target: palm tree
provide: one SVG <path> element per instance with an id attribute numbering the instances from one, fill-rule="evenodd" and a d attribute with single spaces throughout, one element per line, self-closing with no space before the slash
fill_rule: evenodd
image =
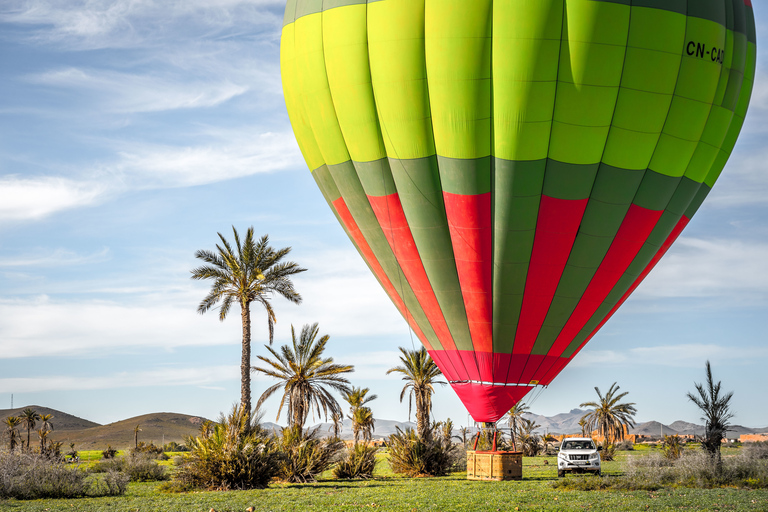
<path id="1" fill-rule="evenodd" d="M 342 428 L 343 414 L 338 412 L 334 412 L 331 416 L 332 425 L 331 426 L 331 430 L 333 433 L 335 439 L 339 439 Z"/>
<path id="2" fill-rule="evenodd" d="M 51 431 L 55 430 L 53 425 L 50 421 L 54 416 L 51 414 L 41 414 L 40 417 L 42 424 L 41 428 L 45 430 Z"/>
<path id="3" fill-rule="evenodd" d="M 193 280 L 213 279 L 213 283 L 210 291 L 197 308 L 198 312 L 204 314 L 220 301 L 219 318 L 222 322 L 227 316 L 233 303 L 239 303 L 241 310 L 242 335 L 241 380 L 241 405 L 249 416 L 251 409 L 250 377 L 251 365 L 251 329 L 250 306 L 252 302 L 260 303 L 267 313 L 270 346 L 273 342 L 274 326 L 276 316 L 270 302 L 275 293 L 296 304 L 301 303 L 302 297 L 294 289 L 290 276 L 306 271 L 294 262 L 282 262 L 283 258 L 291 251 L 290 247 L 275 250 L 268 245 L 268 236 L 264 235 L 256 242 L 253 237 L 254 233 L 253 226 L 248 229 L 242 244 L 237 230 L 233 227 L 235 245 L 234 249 L 221 233 L 217 233 L 222 243 L 216 245 L 217 252 L 198 250 L 194 256 L 209 264 L 191 270 Z"/>
<path id="4" fill-rule="evenodd" d="M 507 414 L 507 421 L 510 428 L 513 443 L 515 443 L 523 419 L 523 415 L 529 412 L 529 406 L 522 402 L 517 402 L 510 410 Z"/>
<path id="5" fill-rule="evenodd" d="M 628 392 L 616 394 L 620 388 L 615 381 L 604 397 L 598 387 L 594 387 L 599 397 L 599 402 L 587 402 L 580 404 L 580 407 L 591 407 L 595 409 L 588 412 L 582 417 L 585 421 L 585 426 L 589 431 L 596 430 L 604 437 L 606 444 L 612 444 L 616 440 L 624 440 L 625 428 L 634 427 L 633 417 L 636 413 L 635 403 L 618 403 Z"/>
<path id="6" fill-rule="evenodd" d="M 377 395 L 366 396 L 370 389 L 368 388 L 351 387 L 347 392 L 342 393 L 342 397 L 350 406 L 350 414 L 348 418 L 352 420 L 352 424 L 354 439 L 354 444 L 357 444 L 361 430 L 363 426 L 356 421 L 358 411 L 368 403 L 376 399 Z M 366 418 L 366 415 L 361 415 L 360 418 Z"/>
<path id="7" fill-rule="evenodd" d="M 26 428 L 28 434 L 26 447 L 27 451 L 30 451 L 30 438 L 31 430 L 35 428 L 37 420 L 40 420 L 40 415 L 35 411 L 29 408 L 23 410 L 21 415 L 19 417 L 24 428 Z"/>
<path id="8" fill-rule="evenodd" d="M 587 437 L 588 433 L 587 431 L 588 429 L 587 421 L 585 417 L 583 416 L 579 419 L 578 424 L 581 429 L 581 433 L 583 437 Z"/>
<path id="9" fill-rule="evenodd" d="M 354 444 L 357 445 L 359 434 L 362 433 L 364 441 L 370 441 L 372 438 L 372 434 L 375 429 L 374 426 L 374 420 L 371 408 L 365 406 L 357 408 L 351 417 L 355 434 Z"/>
<path id="10" fill-rule="evenodd" d="M 469 427 L 463 427 L 459 428 L 460 438 L 464 447 L 466 448 L 468 438 L 471 432 Z"/>
<path id="11" fill-rule="evenodd" d="M 19 440 L 19 435 L 18 428 L 21 426 L 22 422 L 21 418 L 13 416 L 9 416 L 2 421 L 7 426 L 6 431 L 8 435 L 9 439 L 9 450 L 12 451 L 15 449 L 18 444 Z"/>
<path id="12" fill-rule="evenodd" d="M 706 389 L 703 384 L 696 383 L 695 385 L 698 396 L 688 391 L 687 397 L 698 406 L 704 415 L 702 419 L 706 422 L 704 438 L 702 444 L 703 448 L 716 460 L 717 468 L 721 466 L 720 448 L 729 426 L 729 420 L 734 416 L 730 411 L 730 401 L 733 396 L 733 391 L 721 396 L 721 381 L 714 383 L 710 362 L 706 360 Z"/>
<path id="13" fill-rule="evenodd" d="M 254 367 L 253 370 L 281 380 L 276 384 L 269 387 L 261 396 L 257 404 L 257 408 L 261 407 L 265 400 L 282 387 L 283 395 L 277 415 L 279 419 L 283 406 L 287 406 L 287 413 L 290 426 L 299 425 L 303 427 L 310 410 L 315 409 L 319 415 L 321 410 L 327 419 L 328 413 L 341 413 L 339 404 L 325 387 L 329 387 L 343 393 L 349 391 L 349 381 L 340 375 L 354 371 L 354 366 L 334 364 L 333 358 L 322 358 L 322 354 L 329 340 L 329 336 L 325 335 L 317 339 L 319 328 L 316 324 L 303 326 L 299 339 L 296 338 L 294 327 L 291 325 L 292 345 L 282 345 L 279 352 L 265 345 L 268 351 L 274 356 L 274 360 L 261 356 L 257 358 L 267 364 L 267 368 Z"/>
<path id="14" fill-rule="evenodd" d="M 138 448 L 138 433 L 142 431 L 141 427 L 140 429 L 140 424 L 137 424 L 134 428 L 134 434 L 135 448 Z"/>
<path id="15" fill-rule="evenodd" d="M 46 429 L 45 427 L 42 427 L 36 431 L 38 435 L 40 440 L 40 455 L 46 455 L 46 448 L 47 438 L 51 431 L 50 429 Z"/>
<path id="16" fill-rule="evenodd" d="M 436 380 L 442 373 L 423 347 L 418 350 L 410 350 L 400 347 L 401 354 L 400 359 L 403 364 L 388 370 L 387 374 L 395 372 L 403 375 L 402 379 L 408 383 L 403 387 L 400 397 L 401 403 L 407 391 L 409 394 L 409 420 L 414 397 L 416 405 L 417 432 L 420 438 L 425 439 L 429 434 L 429 420 L 431 409 L 431 399 L 435 384 L 445 385 L 447 383 Z"/>
<path id="17" fill-rule="evenodd" d="M 522 417 L 516 433 L 516 443 L 519 443 L 524 456 L 532 457 L 537 455 L 541 449 L 541 437 L 533 431 L 541 427 L 535 421 Z"/>

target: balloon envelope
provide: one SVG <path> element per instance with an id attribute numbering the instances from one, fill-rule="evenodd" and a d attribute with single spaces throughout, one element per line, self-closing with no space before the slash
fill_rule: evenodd
<path id="1" fill-rule="evenodd" d="M 281 70 L 288 114 L 306 162 L 334 214 L 390 298 L 437 363 L 476 421 L 496 421 L 535 385 L 548 385 L 631 293 L 669 248 L 704 200 L 727 161 L 746 115 L 755 69 L 755 27 L 750 0 L 368 0 L 288 0 L 281 40 Z"/>

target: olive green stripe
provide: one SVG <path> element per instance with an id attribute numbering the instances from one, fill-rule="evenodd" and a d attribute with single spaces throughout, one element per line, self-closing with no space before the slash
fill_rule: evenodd
<path id="1" fill-rule="evenodd" d="M 404 275 L 378 222 L 359 181 L 354 167 L 351 162 L 336 165 L 328 166 L 328 176 L 315 178 L 317 182 L 328 187 L 331 180 L 342 198 L 387 277 L 403 301 L 411 316 L 427 338 L 433 348 L 442 347 L 427 319 L 410 285 Z M 329 192 L 334 193 L 333 188 Z"/>
<path id="2" fill-rule="evenodd" d="M 460 350 L 473 350 L 461 288 L 457 272 L 450 232 L 446 216 L 437 157 L 432 157 L 417 159 L 390 159 L 389 163 L 400 202 L 407 220 L 417 249 L 426 274 L 456 346 Z"/>
<path id="3" fill-rule="evenodd" d="M 288 0 L 284 16 L 283 26 L 291 23 L 304 16 L 324 12 L 333 8 L 370 3 L 383 0 L 292 0 Z"/>
<path id="4" fill-rule="evenodd" d="M 525 286 L 534 240 L 540 202 L 547 163 L 546 159 L 518 162 L 495 158 L 492 176 L 493 270 L 493 348 L 495 353 L 511 353 L 520 316 Z"/>
<path id="5" fill-rule="evenodd" d="M 673 12 L 714 22 L 725 26 L 726 18 L 723 1 L 733 1 L 735 6 L 740 3 L 746 14 L 747 23 L 741 25 L 735 25 L 734 30 L 739 33 L 746 34 L 750 42 L 756 42 L 756 34 L 753 9 L 745 7 L 742 0 L 595 0 L 596 1 L 650 8 Z M 284 15 L 283 26 L 294 22 L 301 17 L 329 10 L 333 8 L 370 3 L 382 0 L 287 0 L 286 9 Z"/>

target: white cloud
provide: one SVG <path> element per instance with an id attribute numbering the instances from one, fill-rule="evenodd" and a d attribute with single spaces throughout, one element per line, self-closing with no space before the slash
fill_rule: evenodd
<path id="1" fill-rule="evenodd" d="M 103 376 L 81 375 L 72 376 L 68 375 L 47 375 L 43 378 L 37 377 L 24 377 L 0 378 L 0 393 L 22 390 L 26 393 L 31 393 L 51 391 L 73 391 L 165 386 L 197 386 L 209 389 L 218 389 L 218 387 L 204 386 L 208 384 L 239 379 L 240 373 L 238 365 L 221 365 L 219 366 L 183 368 L 170 368 L 166 367 L 149 370 L 144 370 L 125 372 L 118 372 Z"/>
<path id="2" fill-rule="evenodd" d="M 0 21 L 34 27 L 32 39 L 41 44 L 54 44 L 79 49 L 118 48 L 135 47 L 154 41 L 161 41 L 169 37 L 169 32 L 177 35 L 187 33 L 192 37 L 212 32 L 218 32 L 237 27 L 253 29 L 265 25 L 280 25 L 280 7 L 285 4 L 280 0 L 221 0 L 214 2 L 199 0 L 174 0 L 170 1 L 136 0 L 10 0 L 5 3 L 0 14 Z"/>
<path id="3" fill-rule="evenodd" d="M 768 348 L 760 347 L 744 347 L 724 346 L 713 344 L 677 344 L 648 347 L 638 347 L 623 351 L 586 349 L 575 357 L 569 366 L 578 367 L 634 366 L 641 365 L 671 367 L 700 367 L 703 360 L 723 361 L 729 361 L 737 363 L 749 363 L 759 359 L 768 358 Z"/>
<path id="4" fill-rule="evenodd" d="M 207 346 L 240 343 L 239 311 L 233 311 L 224 323 L 218 320 L 218 309 L 201 316 L 195 309 L 207 291 L 209 283 L 190 282 L 185 274 L 182 285 L 177 267 L 155 270 L 162 277 L 121 275 L 118 282 L 69 282 L 65 279 L 58 279 L 54 286 L 64 293 L 90 297 L 96 293 L 106 295 L 110 300 L 78 299 L 62 299 L 41 295 L 34 298 L 0 298 L 0 359 L 43 356 L 105 356 L 148 349 L 171 350 L 185 346 Z M 305 301 L 298 307 L 278 297 L 272 300 L 277 316 L 275 343 L 279 345 L 290 340 L 290 324 L 299 329 L 306 323 L 320 322 L 320 333 L 331 335 L 332 340 L 366 338 L 395 334 L 406 340 L 409 335 L 407 325 L 352 249 L 344 251 L 326 251 L 316 254 L 317 260 L 326 262 L 323 266 L 307 265 L 317 271 L 300 275 L 294 280 Z M 255 306 L 252 310 L 253 344 L 263 344 L 269 339 L 262 309 Z M 379 374 L 382 366 L 397 362 L 397 356 L 378 363 L 361 352 L 354 358 L 366 373 Z M 152 286 L 145 288 L 131 283 L 150 281 Z M 371 313 L 376 311 L 376 322 L 371 322 Z"/>
<path id="5" fill-rule="evenodd" d="M 0 267 L 51 267 L 88 264 L 106 261 L 110 257 L 110 252 L 108 248 L 103 248 L 102 250 L 92 254 L 82 255 L 69 250 L 59 248 L 52 251 L 44 250 L 21 256 L 15 256 L 10 258 L 0 259 Z M 40 255 L 39 252 L 48 253 Z"/>
<path id="6" fill-rule="evenodd" d="M 107 166 L 107 173 L 118 174 L 134 188 L 141 189 L 192 186 L 216 182 L 255 174 L 305 166 L 292 133 L 261 133 L 252 129 L 243 129 L 242 131 L 226 130 L 211 135 L 207 143 L 194 146 L 181 147 L 165 145 L 139 144 L 127 146 L 119 152 L 119 160 Z"/>
<path id="7" fill-rule="evenodd" d="M 667 297 L 691 297 L 698 298 L 717 297 L 722 300 L 727 298 L 732 305 L 748 302 L 765 302 L 768 297 L 768 273 L 764 264 L 768 259 L 768 244 L 743 240 L 713 239 L 709 240 L 681 237 L 633 295 L 640 297 L 650 298 Z"/>
<path id="8" fill-rule="evenodd" d="M 26 80 L 33 83 L 72 89 L 82 92 L 92 102 L 96 101 L 101 115 L 104 109 L 116 113 L 151 112 L 178 109 L 208 107 L 216 106 L 246 92 L 249 87 L 230 82 L 226 79 L 202 79 L 185 76 L 171 77 L 148 74 L 144 75 L 106 70 L 87 70 L 76 68 L 68 68 L 27 76 Z"/>
<path id="9" fill-rule="evenodd" d="M 13 175 L 0 178 L 0 222 L 35 219 L 39 219 L 59 211 L 92 204 L 103 198 L 108 188 L 102 184 L 91 182 L 82 182 L 65 178 L 47 176 L 31 178 L 23 178 Z"/>

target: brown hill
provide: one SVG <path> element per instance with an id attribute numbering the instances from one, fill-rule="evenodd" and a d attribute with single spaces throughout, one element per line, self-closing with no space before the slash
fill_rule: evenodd
<path id="1" fill-rule="evenodd" d="M 157 445 L 172 442 L 183 443 L 186 436 L 198 434 L 202 423 L 206 421 L 204 418 L 175 413 L 155 413 L 138 416 L 117 422 L 79 430 L 61 431 L 55 431 L 51 436 L 54 440 L 64 442 L 66 446 L 74 441 L 77 449 L 104 449 L 109 445 L 117 449 L 126 449 L 134 446 L 134 428 L 138 425 L 141 430 L 138 435 L 138 440 L 147 443 L 153 442 Z"/>
<path id="2" fill-rule="evenodd" d="M 39 414 L 53 414 L 51 422 L 56 432 L 87 429 L 100 426 L 99 424 L 67 413 L 46 407 L 34 405 L 30 405 L 19 408 L 11 409 L 0 409 L 0 422 L 6 418 L 12 416 L 18 416 L 27 408 L 34 410 Z"/>

